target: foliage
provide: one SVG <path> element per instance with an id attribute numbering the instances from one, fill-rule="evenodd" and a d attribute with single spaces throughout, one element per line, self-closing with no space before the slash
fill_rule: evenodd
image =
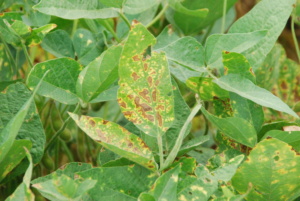
<path id="1" fill-rule="evenodd" d="M 299 158 L 300 148 L 299 126 L 299 64 L 288 58 L 283 47 L 277 41 L 291 15 L 296 51 L 300 59 L 300 53 L 294 30 L 294 23 L 299 23 L 300 4 L 294 0 L 261 0 L 241 18 L 234 21 L 236 0 L 207 1 L 203 0 L 118 0 L 114 1 L 104 0 L 0 0 L 0 115 L 0 200 L 104 200 L 153 201 L 176 200 L 184 201 L 197 200 L 203 201 L 264 200 L 300 200 Z"/>

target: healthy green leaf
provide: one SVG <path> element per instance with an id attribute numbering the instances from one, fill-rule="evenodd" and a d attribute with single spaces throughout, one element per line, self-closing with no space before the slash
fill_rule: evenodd
<path id="1" fill-rule="evenodd" d="M 243 194 L 247 191 L 249 183 L 251 183 L 253 187 L 246 199 L 249 200 L 261 200 L 272 201 L 287 200 L 298 192 L 300 188 L 298 176 L 300 161 L 299 157 L 291 148 L 288 144 L 276 139 L 267 139 L 260 142 L 250 153 L 248 158 L 241 166 L 232 180 L 232 183 L 236 190 Z"/>
<path id="2" fill-rule="evenodd" d="M 157 6 L 160 2 L 162 0 L 154 0 L 150 1 L 146 0 L 126 0 L 124 5 L 123 9 L 126 14 L 132 14 L 130 15 L 141 13 L 147 10 L 152 7 Z"/>
<path id="3" fill-rule="evenodd" d="M 225 76 L 224 76 L 215 80 L 215 83 L 219 85 L 222 88 L 231 92 L 233 92 L 258 104 L 267 107 L 280 111 L 287 113 L 295 117 L 299 116 L 283 102 L 277 97 L 275 96 L 270 92 L 264 89 L 257 86 L 249 80 L 243 77 L 239 76 L 235 74 L 230 74 Z"/>
<path id="4" fill-rule="evenodd" d="M 73 44 L 68 33 L 65 31 L 60 29 L 47 34 L 43 41 L 41 45 L 43 48 L 44 49 L 49 52 L 55 56 L 59 58 L 62 57 L 67 57 L 74 58 L 75 53 L 74 52 Z"/>
<path id="5" fill-rule="evenodd" d="M 104 91 L 108 89 L 108 87 L 116 81 L 118 77 L 118 70 L 119 60 L 115 58 L 119 58 L 121 54 L 122 48 L 121 46 L 112 46 L 107 50 L 99 57 L 92 62 L 80 72 L 77 82 L 76 89 L 77 94 L 83 101 L 88 102 L 90 101 Z"/>
<path id="6" fill-rule="evenodd" d="M 38 163 L 41 159 L 43 155 L 43 152 L 46 139 L 42 123 L 36 108 L 35 104 L 31 102 L 33 94 L 29 91 L 25 85 L 21 83 L 15 83 L 17 84 L 12 84 L 4 91 L 0 95 L 0 136 L 0 147 L 3 146 L 0 150 L 3 148 L 6 150 L 0 154 L 0 163 L 5 156 L 5 152 L 9 150 L 15 139 L 26 139 L 32 141 L 32 149 L 30 150 L 33 159 L 33 163 Z"/>
<path id="7" fill-rule="evenodd" d="M 201 110 L 208 120 L 214 124 L 219 130 L 229 137 L 235 140 L 240 143 L 250 147 L 254 147 L 257 142 L 257 137 L 256 132 L 253 126 L 245 120 L 241 118 L 236 117 L 220 118 L 217 117 L 209 113 L 203 108 Z"/>
<path id="8" fill-rule="evenodd" d="M 152 52 L 152 55 L 145 58 L 143 54 L 147 47 L 155 43 L 155 38 L 144 26 L 138 23 L 134 25 L 124 46 L 119 65 L 119 83 L 120 87 L 118 91 L 118 100 L 121 110 L 126 118 L 131 121 L 140 129 L 147 134 L 155 137 L 158 135 L 163 135 L 173 123 L 174 119 L 174 104 L 171 78 L 168 67 L 168 64 L 164 53 L 160 53 Z"/>
<path id="9" fill-rule="evenodd" d="M 43 13 L 50 15 L 58 16 L 58 17 L 66 19 L 73 19 L 86 18 L 90 19 L 103 18 L 101 19 L 109 18 L 118 17 L 118 13 L 120 9 L 108 6 L 97 0 L 87 0 L 83 1 L 73 0 L 63 0 L 59 1 L 53 0 L 41 0 L 38 4 L 33 7 L 35 9 Z M 103 0 L 102 0 L 104 2 L 108 2 Z"/>
<path id="10" fill-rule="evenodd" d="M 75 114 L 69 113 L 78 126 L 88 135 L 97 142 L 106 148 L 111 150 L 119 155 L 129 159 L 151 170 L 155 170 L 157 167 L 151 151 L 147 145 L 138 137 L 117 124 L 112 122 L 107 121 L 100 118 L 94 118 L 86 116 L 79 116 Z"/>
<path id="11" fill-rule="evenodd" d="M 265 37 L 257 44 L 243 53 L 249 61 L 254 70 L 258 68 L 264 60 L 268 53 L 270 52 L 279 36 L 286 25 L 286 23 L 293 9 L 293 5 L 295 4 L 295 0 L 284 0 L 286 1 L 278 0 L 263 0 L 258 3 L 255 7 L 244 16 L 234 23 L 229 30 L 229 33 L 248 33 L 257 31 L 262 30 L 268 30 L 267 38 Z"/>
<path id="12" fill-rule="evenodd" d="M 50 60 L 35 65 L 28 76 L 27 80 L 27 84 L 30 88 L 34 88 L 41 79 L 46 71 L 51 70 L 42 82 L 40 89 L 38 90 L 38 94 L 47 97 L 53 98 L 53 99 L 65 104 L 77 104 L 78 100 L 76 93 L 76 82 L 80 72 L 82 68 L 76 61 L 69 58 L 60 58 L 58 59 Z"/>
<path id="13" fill-rule="evenodd" d="M 256 31 L 248 33 L 243 33 L 221 34 L 216 34 L 209 36 L 206 42 L 205 47 L 205 60 L 208 68 L 217 68 L 219 69 L 223 67 L 222 60 L 222 53 L 223 51 L 234 52 L 243 54 L 248 58 L 245 54 L 245 52 L 258 44 L 266 37 L 268 32 L 264 30 L 260 31 Z"/>

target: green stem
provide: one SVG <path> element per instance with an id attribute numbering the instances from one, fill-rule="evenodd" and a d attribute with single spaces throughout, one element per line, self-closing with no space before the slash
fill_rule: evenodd
<path id="1" fill-rule="evenodd" d="M 73 22 L 72 30 L 71 35 L 73 37 L 77 29 L 78 25 L 78 19 L 75 19 Z"/>
<path id="2" fill-rule="evenodd" d="M 123 11 L 119 12 L 120 17 L 122 18 L 128 27 L 130 29 L 131 29 L 131 25 L 128 19 L 122 12 Z"/>
<path id="3" fill-rule="evenodd" d="M 201 40 L 201 43 L 204 44 L 207 38 L 211 32 L 212 28 L 213 28 L 215 23 L 213 22 L 208 28 L 205 34 Z"/>
<path id="4" fill-rule="evenodd" d="M 64 143 L 64 141 L 60 139 L 61 144 L 63 149 L 65 150 L 65 154 L 67 155 L 69 162 L 74 162 L 74 158 L 69 148 L 66 143 L 65 141 Z"/>
<path id="5" fill-rule="evenodd" d="M 160 133 L 158 133 L 157 140 L 159 151 L 160 165 L 160 167 L 162 167 L 164 163 L 164 160 L 163 147 L 162 137 Z"/>
<path id="6" fill-rule="evenodd" d="M 181 147 L 184 137 L 185 134 L 189 124 L 200 109 L 202 105 L 201 103 L 197 101 L 196 105 L 195 105 L 187 119 L 180 131 L 179 135 L 177 139 L 173 148 L 162 166 L 160 167 L 160 171 L 161 171 L 168 167 L 175 159 Z"/>
<path id="7" fill-rule="evenodd" d="M 69 116 L 65 121 L 61 127 L 52 137 L 49 141 L 45 148 L 44 152 L 46 152 L 49 148 L 50 146 L 55 140 L 64 130 L 66 127 L 68 122 L 70 121 L 71 117 Z M 80 108 L 80 104 L 77 104 L 77 105 L 74 111 L 73 112 L 73 113 L 77 113 Z"/>
<path id="8" fill-rule="evenodd" d="M 24 52 L 26 58 L 29 65 L 29 69 L 28 69 L 27 73 L 31 71 L 30 70 L 33 68 L 33 64 L 30 58 L 27 48 L 23 42 L 24 41 L 21 41 L 21 45 Z"/>
<path id="9" fill-rule="evenodd" d="M 169 6 L 169 5 L 167 2 L 166 4 L 156 17 L 149 23 L 145 26 L 148 28 L 151 26 L 162 17 Z"/>
<path id="10" fill-rule="evenodd" d="M 291 30 L 294 43 L 298 59 L 299 63 L 300 61 L 300 55 L 299 44 L 296 36 L 294 24 L 295 24 L 295 16 L 296 15 L 292 14 L 291 25 Z"/>
<path id="11" fill-rule="evenodd" d="M 227 0 L 224 0 L 223 9 L 222 23 L 221 30 L 221 34 L 224 34 L 225 30 L 226 18 L 227 2 Z"/>
<path id="12" fill-rule="evenodd" d="M 2 37 L 1 33 L 0 35 L 0 38 L 2 43 L 3 43 L 5 49 L 10 61 L 12 67 L 13 66 L 17 72 L 18 69 L 16 63 L 12 54 L 7 44 Z M 11 71 L 13 72 L 13 70 L 11 67 Z"/>
<path id="13" fill-rule="evenodd" d="M 121 41 L 119 37 L 117 35 L 110 23 L 109 24 L 107 20 L 104 20 L 104 22 L 108 31 L 110 32 L 118 43 L 122 42 Z"/>

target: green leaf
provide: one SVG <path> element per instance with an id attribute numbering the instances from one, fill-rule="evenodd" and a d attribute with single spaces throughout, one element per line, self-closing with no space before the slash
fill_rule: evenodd
<path id="1" fill-rule="evenodd" d="M 62 57 L 67 57 L 74 58 L 75 56 L 72 40 L 71 41 L 69 34 L 65 31 L 60 29 L 55 31 L 54 31 L 46 35 L 41 45 L 43 48 L 44 49 L 49 52 L 55 56 L 59 58 Z"/>
<path id="2" fill-rule="evenodd" d="M 78 78 L 76 88 L 77 95 L 82 98 L 83 101 L 88 102 L 90 101 L 104 91 L 108 89 L 108 87 L 116 81 L 118 77 L 118 70 L 119 60 L 115 58 L 119 58 L 121 54 L 122 48 L 121 46 L 112 46 L 107 50 L 99 57 L 97 58 L 82 70 Z"/>
<path id="3" fill-rule="evenodd" d="M 284 0 L 286 1 L 278 0 L 262 0 L 252 9 L 244 16 L 234 23 L 229 30 L 229 33 L 248 33 L 257 31 L 262 30 L 268 30 L 267 36 L 257 44 L 245 52 L 243 53 L 249 61 L 254 70 L 258 68 L 264 60 L 268 53 L 270 52 L 282 31 L 285 27 L 287 21 L 290 16 L 293 9 L 293 4 L 295 4 L 295 0 Z M 259 19 L 261 20 L 254 20 Z"/>
<path id="4" fill-rule="evenodd" d="M 45 197 L 50 200 L 61 201 L 78 200 L 82 200 L 82 198 L 87 192 L 88 191 L 94 187 L 97 181 L 88 178 L 83 180 L 71 178 L 63 174 L 59 175 L 59 176 L 55 173 L 51 175 L 52 179 L 37 183 L 33 184 L 33 187 L 39 190 L 40 193 Z"/>
<path id="5" fill-rule="evenodd" d="M 215 80 L 215 83 L 219 85 L 222 88 L 231 92 L 233 92 L 258 104 L 267 107 L 280 111 L 287 113 L 293 116 L 298 118 L 298 115 L 283 102 L 277 97 L 275 96 L 270 92 L 264 89 L 257 86 L 249 80 L 243 77 L 239 76 L 235 74 L 230 74 L 225 76 L 224 76 Z"/>
<path id="6" fill-rule="evenodd" d="M 43 26 L 32 30 L 32 31 L 30 36 L 26 38 L 26 45 L 30 47 L 35 46 L 41 43 L 44 38 L 48 32 L 49 32 L 58 26 L 55 24 L 48 24 Z"/>
<path id="7" fill-rule="evenodd" d="M 7 154 L 3 160 L 0 164 L 0 182 L 4 179 L 7 174 L 17 166 L 26 155 L 26 153 L 23 147 L 25 147 L 29 150 L 31 149 L 32 145 L 31 141 L 27 140 L 15 140 L 12 146 Z"/>
<path id="8" fill-rule="evenodd" d="M 69 113 L 79 127 L 88 135 L 97 142 L 106 148 L 111 150 L 119 155 L 129 159 L 151 170 L 156 170 L 157 166 L 155 162 L 151 151 L 147 145 L 138 137 L 117 124 L 112 122 L 107 121 L 100 118 L 94 118 L 86 116 L 80 116 L 70 113 Z"/>
<path id="9" fill-rule="evenodd" d="M 179 35 L 175 32 L 174 28 L 170 25 L 167 25 L 160 34 L 156 37 L 157 41 L 157 42 L 153 47 L 154 50 L 163 48 L 174 42 L 179 39 L 180 39 Z"/>
<path id="10" fill-rule="evenodd" d="M 124 5 L 123 9 L 126 14 L 132 14 L 130 15 L 141 13 L 147 10 L 152 7 L 157 6 L 160 2 L 160 0 L 154 0 L 150 1 L 146 0 L 126 0 Z"/>
<path id="11" fill-rule="evenodd" d="M 23 22 L 30 26 L 40 27 L 45 25 L 50 22 L 51 18 L 51 16 L 44 14 L 32 9 L 31 8 L 28 12 L 27 10 L 27 14 L 22 16 Z"/>
<path id="12" fill-rule="evenodd" d="M 140 193 L 144 192 L 149 190 L 157 177 L 154 173 L 140 166 L 134 165 L 131 166 L 94 168 L 77 174 L 82 178 L 89 178 L 97 181 L 96 186 L 88 192 L 91 200 L 99 200 L 112 201 L 117 200 L 132 201 L 136 201 Z"/>
<path id="13" fill-rule="evenodd" d="M 292 150 L 288 144 L 276 139 L 267 139 L 260 142 L 250 153 L 248 158 L 241 166 L 232 180 L 232 184 L 238 192 L 243 193 L 247 191 L 249 183 L 252 183 L 253 188 L 246 198 L 248 200 L 261 200 L 272 201 L 287 200 L 298 192 L 300 188 L 298 176 L 299 172 L 300 160 L 298 155 Z"/>
<path id="14" fill-rule="evenodd" d="M 182 145 L 179 152 L 178 151 L 178 156 L 181 156 L 190 151 L 193 150 L 200 145 L 209 140 L 210 137 L 208 136 L 199 136 L 201 137 L 196 137 L 191 140 L 187 142 Z"/>
<path id="15" fill-rule="evenodd" d="M 121 56 L 119 68 L 119 83 L 120 87 L 118 91 L 118 100 L 121 110 L 126 118 L 131 121 L 140 129 L 147 134 L 155 137 L 158 135 L 163 135 L 173 123 L 174 119 L 174 105 L 172 85 L 167 61 L 165 55 L 161 53 L 152 52 L 151 57 L 144 58 L 143 54 L 147 47 L 155 43 L 155 38 L 142 24 L 135 24 L 130 32 L 127 40 L 125 43 Z"/>
<path id="16" fill-rule="evenodd" d="M 205 66 L 204 61 L 204 48 L 195 38 L 191 37 L 185 37 L 177 40 L 164 47 L 159 49 L 155 49 L 155 51 L 163 51 L 165 52 L 168 59 L 172 61 L 188 67 L 196 71 L 198 71 Z"/>
<path id="17" fill-rule="evenodd" d="M 27 84 L 30 88 L 34 88 L 40 80 L 46 71 L 51 70 L 42 82 L 40 89 L 38 90 L 38 94 L 47 97 L 53 98 L 53 99 L 65 104 L 77 104 L 78 100 L 76 93 L 76 85 L 77 79 L 82 68 L 76 61 L 69 58 L 58 58 L 60 59 L 48 60 L 48 61 L 36 64 L 30 72 L 27 79 Z"/>
<path id="18" fill-rule="evenodd" d="M 257 137 L 256 132 L 253 126 L 245 120 L 241 118 L 236 117 L 220 118 L 217 117 L 209 113 L 202 107 L 202 109 L 201 110 L 208 120 L 212 122 L 219 130 L 229 137 L 235 140 L 240 143 L 250 147 L 254 147 L 257 142 Z"/>
<path id="19" fill-rule="evenodd" d="M 290 145 L 298 152 L 300 152 L 300 131 L 287 131 L 275 130 L 271 130 L 264 135 L 261 140 L 268 139 L 266 138 L 272 137 L 270 138 L 275 138 L 289 144 Z"/>
<path id="20" fill-rule="evenodd" d="M 158 178 L 149 192 L 149 194 L 153 196 L 156 200 L 177 200 L 177 191 L 178 179 L 179 181 L 178 175 L 182 166 L 178 165 L 177 166 L 170 170 L 166 172 Z"/>
<path id="21" fill-rule="evenodd" d="M 225 51 L 234 52 L 243 54 L 248 58 L 245 54 L 245 52 L 260 43 L 266 36 L 268 32 L 264 30 L 259 30 L 261 31 L 256 31 L 248 33 L 243 33 L 221 34 L 216 34 L 209 36 L 206 42 L 205 47 L 205 57 L 206 63 L 209 68 L 217 68 L 219 69 L 223 67 L 222 60 L 222 52 Z"/>
<path id="22" fill-rule="evenodd" d="M 50 15 L 58 16 L 58 17 L 66 19 L 74 19 L 85 18 L 92 19 L 103 18 L 101 19 L 109 18 L 118 17 L 119 10 L 120 9 L 108 6 L 97 0 L 88 0 L 84 1 L 70 0 L 62 0 L 58 2 L 59 1 L 53 0 L 41 0 L 38 4 L 33 7 L 35 9 L 43 13 Z M 106 1 L 102 0 L 104 1 L 102 2 L 108 2 Z"/>
<path id="23" fill-rule="evenodd" d="M 196 93 L 200 95 L 201 100 L 208 101 L 212 101 L 217 98 L 220 99 L 224 99 L 229 98 L 229 95 L 227 91 L 220 88 L 217 84 L 213 82 L 213 78 L 203 77 L 191 77 L 186 81 L 186 85 L 190 88 Z"/>
<path id="24" fill-rule="evenodd" d="M 102 49 L 100 48 L 98 43 L 96 39 L 90 31 L 85 29 L 77 29 L 73 37 L 73 43 L 74 49 L 78 58 L 78 60 L 81 64 L 86 65 L 87 65 L 91 62 L 97 57 L 101 54 Z"/>
<path id="25" fill-rule="evenodd" d="M 5 201 L 16 201 L 23 200 L 30 201 L 34 201 L 35 196 L 34 195 L 31 191 L 30 188 L 30 182 L 32 175 L 33 165 L 31 156 L 28 150 L 25 147 L 26 154 L 29 161 L 29 165 L 23 178 L 23 182 L 19 185 L 12 195 L 8 197 Z"/>
<path id="26" fill-rule="evenodd" d="M 20 83 L 8 85 L 8 88 L 0 94 L 0 135 L 0 147 L 4 145 L 7 148 L 1 147 L 7 150 L 0 154 L 0 161 L 6 156 L 5 152 L 9 150 L 15 139 L 24 139 L 32 141 L 32 148 L 30 151 L 33 159 L 33 163 L 38 163 L 41 159 L 43 155 L 43 152 L 46 139 L 42 123 L 36 108 L 35 104 L 31 101 L 33 95 L 24 84 Z"/>

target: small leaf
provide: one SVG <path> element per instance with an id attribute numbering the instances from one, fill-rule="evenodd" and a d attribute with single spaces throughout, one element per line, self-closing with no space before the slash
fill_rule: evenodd
<path id="1" fill-rule="evenodd" d="M 299 182 L 299 173 L 300 160 L 298 155 L 291 148 L 288 144 L 276 139 L 267 139 L 260 142 L 251 152 L 247 160 L 242 164 L 233 178 L 232 183 L 236 190 L 241 193 L 245 193 L 247 191 L 249 183 L 251 183 L 253 187 L 251 191 L 246 198 L 248 200 L 260 200 L 273 201 L 288 200 L 299 191 L 300 187 Z"/>
<path id="2" fill-rule="evenodd" d="M 30 36 L 26 38 L 26 45 L 30 47 L 35 46 L 41 43 L 44 38 L 48 32 L 49 32 L 58 26 L 55 24 L 48 24 L 43 26 L 32 30 L 32 31 Z"/>
<path id="3" fill-rule="evenodd" d="M 280 111 L 287 113 L 293 116 L 298 118 L 298 115 L 283 102 L 277 97 L 273 95 L 273 94 L 266 90 L 257 86 L 249 80 L 243 77 L 239 76 L 235 74 L 230 74 L 215 80 L 215 84 L 216 83 L 222 88 L 231 92 L 233 92 L 258 104 L 267 107 Z"/>
<path id="4" fill-rule="evenodd" d="M 62 103 L 67 104 L 77 104 L 78 100 L 76 93 L 76 82 L 80 72 L 82 68 L 76 61 L 69 58 L 58 58 L 60 59 L 48 60 L 48 61 L 36 64 L 30 72 L 27 79 L 27 83 L 30 88 L 34 88 L 41 79 L 45 72 L 50 69 L 51 70 L 42 82 L 40 89 L 38 90 L 38 94 L 43 96 L 52 98 Z"/>
<path id="5" fill-rule="evenodd" d="M 155 43 L 155 38 L 144 26 L 138 23 L 132 29 L 124 46 L 120 61 L 119 74 L 120 79 L 119 82 L 120 87 L 118 91 L 118 100 L 121 110 L 126 118 L 131 121 L 140 129 L 147 134 L 155 137 L 158 135 L 163 135 L 173 123 L 174 119 L 174 104 L 171 77 L 169 72 L 168 65 L 165 55 L 161 53 L 152 52 L 151 57 L 144 58 L 143 54 L 147 47 Z"/>
<path id="6" fill-rule="evenodd" d="M 124 128 L 115 123 L 104 120 L 100 118 L 94 118 L 86 116 L 80 116 L 70 113 L 69 113 L 78 126 L 88 135 L 97 142 L 106 148 L 111 150 L 119 155 L 129 159 L 151 170 L 156 170 L 157 166 L 151 151 L 147 145 L 140 138 L 133 134 L 128 131 Z"/>
<path id="7" fill-rule="evenodd" d="M 208 120 L 212 122 L 219 130 L 229 137 L 235 140 L 240 143 L 250 147 L 254 147 L 257 141 L 257 136 L 254 127 L 245 120 L 241 118 L 233 117 L 223 118 L 219 118 L 209 113 L 203 108 L 201 110 Z"/>

